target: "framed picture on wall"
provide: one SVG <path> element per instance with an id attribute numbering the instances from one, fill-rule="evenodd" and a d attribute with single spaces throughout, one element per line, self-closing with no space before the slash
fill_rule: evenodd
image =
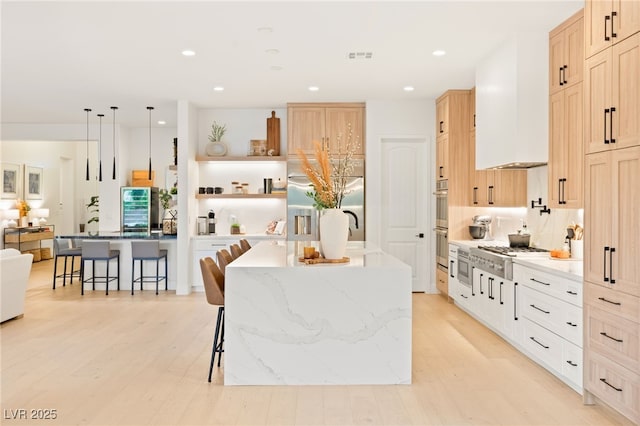
<path id="1" fill-rule="evenodd" d="M 17 199 L 21 188 L 21 166 L 18 164 L 6 163 L 2 163 L 1 167 L 2 169 L 2 190 L 1 199 Z"/>
<path id="2" fill-rule="evenodd" d="M 43 188 L 43 169 L 38 167 L 25 166 L 25 194 L 24 198 L 27 200 L 35 200 L 43 198 L 42 194 Z"/>

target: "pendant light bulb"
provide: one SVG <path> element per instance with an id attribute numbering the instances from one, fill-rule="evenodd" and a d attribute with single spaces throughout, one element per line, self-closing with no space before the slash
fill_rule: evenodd
<path id="1" fill-rule="evenodd" d="M 87 118 L 86 133 L 86 181 L 90 181 L 89 157 L 89 114 L 92 110 L 88 108 L 83 109 L 86 113 Z"/>
<path id="2" fill-rule="evenodd" d="M 148 175 L 148 180 L 152 180 L 152 172 L 151 151 L 151 112 L 154 108 L 155 107 L 148 106 L 147 108 L 149 112 L 149 154 Z"/>
<path id="3" fill-rule="evenodd" d="M 99 178 L 98 178 L 101 183 L 102 179 L 102 172 L 101 151 L 101 127 L 102 119 L 104 116 L 104 114 L 96 114 L 99 118 L 99 143 L 98 147 L 99 159 L 99 170 L 98 174 Z"/>
<path id="4" fill-rule="evenodd" d="M 115 141 L 116 127 L 115 122 L 116 124 L 116 111 L 119 107 L 113 106 L 109 107 L 112 109 L 113 113 L 113 159 L 112 176 L 112 180 L 116 180 L 116 159 L 115 155 L 116 149 Z"/>

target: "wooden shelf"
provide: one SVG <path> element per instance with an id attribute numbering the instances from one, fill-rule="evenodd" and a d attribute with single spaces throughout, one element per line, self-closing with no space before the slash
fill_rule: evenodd
<path id="1" fill-rule="evenodd" d="M 253 199 L 268 198 L 283 199 L 287 197 L 287 193 L 274 193 L 270 194 L 196 194 L 196 199 Z"/>
<path id="2" fill-rule="evenodd" d="M 286 161 L 286 157 L 282 156 L 216 156 L 196 155 L 196 162 L 240 162 L 245 161 L 256 162 L 282 161 Z"/>

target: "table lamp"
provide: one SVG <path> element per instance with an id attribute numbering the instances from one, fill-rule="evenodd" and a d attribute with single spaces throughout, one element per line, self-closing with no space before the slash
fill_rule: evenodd
<path id="1" fill-rule="evenodd" d="M 47 208 L 39 208 L 35 209 L 31 209 L 31 216 L 33 220 L 33 225 L 37 225 L 41 226 L 45 224 L 46 224 L 46 220 L 49 216 L 49 209 Z"/>
<path id="2" fill-rule="evenodd" d="M 17 226 L 17 219 L 21 218 L 20 217 L 20 214 L 18 209 L 8 209 L 10 210 L 5 210 L 3 215 L 5 217 L 3 218 L 8 220 L 7 225 L 7 227 L 12 228 L 18 227 Z"/>

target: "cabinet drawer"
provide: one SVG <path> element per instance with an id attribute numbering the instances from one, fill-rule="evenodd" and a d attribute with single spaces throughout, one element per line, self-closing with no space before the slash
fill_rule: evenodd
<path id="1" fill-rule="evenodd" d="M 522 326 L 521 344 L 534 358 L 541 361 L 549 367 L 558 372 L 562 371 L 562 367 L 561 363 L 562 357 L 562 349 L 563 339 L 559 336 L 527 319 L 523 317 Z"/>
<path id="2" fill-rule="evenodd" d="M 580 347 L 582 347 L 583 333 L 583 316 L 582 309 L 576 306 L 525 286 L 523 286 L 520 300 L 521 306 L 520 311 L 523 316 L 550 330 Z"/>
<path id="3" fill-rule="evenodd" d="M 581 348 L 569 342 L 564 341 L 562 347 L 562 373 L 567 379 L 581 388 L 583 384 L 583 352 Z"/>
<path id="4" fill-rule="evenodd" d="M 466 308 L 468 307 L 471 297 L 471 288 L 461 283 L 457 280 L 452 280 L 450 277 L 449 283 L 449 287 L 450 295 L 456 302 L 458 304 Z"/>
<path id="5" fill-rule="evenodd" d="M 223 249 L 228 249 L 229 245 L 237 242 L 238 241 L 223 240 L 201 239 L 194 239 L 193 242 L 193 250 L 196 251 L 204 251 L 202 250 L 208 251 L 215 250 L 215 251 Z"/>
<path id="6" fill-rule="evenodd" d="M 587 282 L 585 282 L 585 303 L 598 308 L 607 312 L 612 313 L 626 319 L 637 321 L 640 319 L 640 298 L 616 291 L 606 287 Z"/>
<path id="7" fill-rule="evenodd" d="M 520 265 L 515 264 L 514 267 L 514 281 L 534 289 L 554 296 L 560 299 L 577 306 L 582 306 L 582 282 L 573 281 L 565 278 L 561 278 L 545 272 L 539 271 Z"/>
<path id="8" fill-rule="evenodd" d="M 618 365 L 606 357 L 591 351 L 586 358 L 585 388 L 612 407 L 631 419 L 636 422 L 640 422 L 640 376 Z"/>
<path id="9" fill-rule="evenodd" d="M 640 328 L 638 323 L 624 319 L 612 314 L 591 306 L 587 304 L 586 311 L 587 331 L 586 335 L 589 340 L 588 344 L 590 350 L 595 350 L 634 372 L 638 373 Z"/>

